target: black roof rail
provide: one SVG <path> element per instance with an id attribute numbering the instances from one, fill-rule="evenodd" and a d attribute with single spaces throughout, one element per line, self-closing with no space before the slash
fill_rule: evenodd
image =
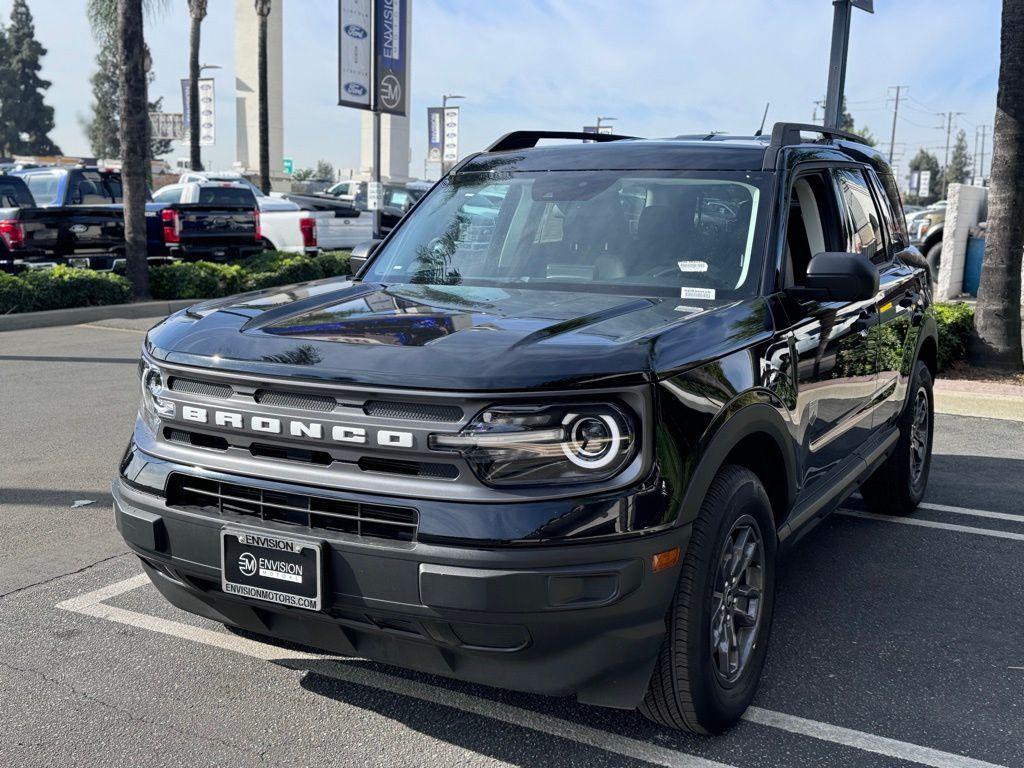
<path id="1" fill-rule="evenodd" d="M 632 136 L 564 131 L 513 131 L 501 137 L 486 149 L 485 152 L 499 152 L 534 148 L 541 139 L 574 139 L 584 141 L 606 142 L 632 139 L 637 138 Z"/>
<path id="2" fill-rule="evenodd" d="M 829 140 L 840 139 L 868 145 L 868 141 L 863 137 L 853 133 L 836 129 L 830 129 L 820 125 L 780 122 L 773 125 L 770 146 L 777 147 L 796 145 L 805 143 L 800 133 L 814 133 L 819 134 Z"/>
<path id="3" fill-rule="evenodd" d="M 771 135 L 771 139 L 763 160 L 762 170 L 770 170 L 774 168 L 781 148 L 808 143 L 802 138 L 801 133 L 812 133 L 820 135 L 829 141 L 840 140 L 871 146 L 865 138 L 856 134 L 836 129 L 831 129 L 820 125 L 782 122 L 774 123 Z"/>

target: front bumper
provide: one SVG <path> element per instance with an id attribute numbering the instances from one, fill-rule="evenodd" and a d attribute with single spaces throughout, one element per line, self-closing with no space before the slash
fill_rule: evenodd
<path id="1" fill-rule="evenodd" d="M 582 543 L 480 548 L 386 541 L 313 530 L 296 531 L 289 525 L 169 507 L 163 499 L 117 480 L 112 486 L 117 527 L 162 595 L 181 609 L 246 630 L 350 656 L 357 656 L 472 682 L 547 695 L 575 695 L 583 702 L 621 708 L 637 707 L 643 696 L 665 632 L 664 618 L 676 588 L 679 566 L 655 573 L 651 569 L 651 555 L 688 543 L 689 528 L 677 528 L 647 535 Z M 323 611 L 316 613 L 228 595 L 221 590 L 220 532 L 227 522 L 321 543 L 323 550 Z"/>

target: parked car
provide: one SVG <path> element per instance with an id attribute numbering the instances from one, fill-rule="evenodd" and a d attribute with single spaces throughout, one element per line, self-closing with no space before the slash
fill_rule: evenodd
<path id="1" fill-rule="evenodd" d="M 919 212 L 910 220 L 908 227 L 911 243 L 922 252 L 927 260 L 933 276 L 937 276 L 941 264 L 942 248 L 946 210 L 946 201 L 941 201 Z"/>
<path id="2" fill-rule="evenodd" d="M 815 126 L 779 123 L 767 137 L 648 140 L 579 133 L 515 132 L 458 164 L 371 252 L 354 280 L 330 279 L 208 301 L 177 313 L 149 331 L 142 348 L 141 407 L 112 489 L 117 527 L 160 593 L 181 609 L 257 634 L 469 681 L 641 711 L 658 724 L 715 733 L 737 721 L 754 696 L 769 644 L 778 556 L 857 489 L 875 513 L 908 516 L 924 495 L 930 467 L 937 340 L 925 261 L 909 243 L 895 179 L 883 156 L 860 137 Z M 708 229 L 697 226 L 706 198 L 725 206 Z M 642 190 L 635 229 L 621 193 Z M 466 209 L 498 210 L 486 229 Z M 590 139 L 593 143 L 537 145 L 541 139 Z"/>
<path id="3" fill-rule="evenodd" d="M 154 202 L 161 206 L 160 213 L 165 244 L 171 257 L 187 260 L 232 260 L 256 254 L 265 249 L 261 226 L 262 220 L 254 194 L 248 186 L 235 182 L 204 181 L 167 186 L 154 193 Z"/>
<path id="4" fill-rule="evenodd" d="M 337 211 L 317 210 L 276 195 L 266 196 L 241 174 L 226 172 L 189 172 L 181 176 L 178 184 L 162 188 L 154 194 L 155 198 L 173 198 L 182 184 L 204 181 L 241 185 L 249 189 L 255 197 L 261 216 L 262 237 L 265 249 L 296 253 L 314 253 L 319 251 L 351 248 L 373 236 L 372 219 L 356 210 Z"/>
<path id="5" fill-rule="evenodd" d="M 414 182 L 404 184 L 384 182 L 383 187 L 383 195 L 381 203 L 380 224 L 380 236 L 386 235 L 432 185 L 426 182 Z M 366 181 L 354 180 L 347 180 L 334 185 L 318 196 L 327 197 L 352 205 L 359 211 L 368 211 L 368 187 Z"/>
<path id="6" fill-rule="evenodd" d="M 124 234 L 121 179 L 120 173 L 92 167 L 41 167 L 11 172 L 4 179 L 19 179 L 26 184 L 37 207 L 34 211 L 25 208 L 19 215 L 24 234 L 24 248 L 43 253 L 42 262 L 108 271 L 124 268 Z M 163 237 L 156 209 L 147 204 L 147 240 L 150 256 L 156 261 L 162 260 Z"/>
<path id="7" fill-rule="evenodd" d="M 29 248 L 26 244 L 26 224 L 24 218 L 25 212 L 35 210 L 35 203 L 30 191 L 22 179 L 9 176 L 0 176 L 0 272 L 17 273 L 34 266 L 55 265 L 54 261 L 48 261 L 45 253 L 37 249 Z"/>

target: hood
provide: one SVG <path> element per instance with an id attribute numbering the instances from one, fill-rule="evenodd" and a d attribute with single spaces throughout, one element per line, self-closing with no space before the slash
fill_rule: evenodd
<path id="1" fill-rule="evenodd" d="M 671 298 L 649 298 L 586 292 L 559 292 L 543 289 L 377 284 L 331 280 L 276 289 L 204 303 L 172 316 L 151 331 L 146 343 L 154 357 L 177 363 L 272 375 L 322 379 L 358 385 L 483 391 L 618 385 L 652 379 L 659 371 L 722 352 L 722 348 L 740 343 L 736 328 L 746 337 L 764 325 L 762 300 L 698 309 Z"/>

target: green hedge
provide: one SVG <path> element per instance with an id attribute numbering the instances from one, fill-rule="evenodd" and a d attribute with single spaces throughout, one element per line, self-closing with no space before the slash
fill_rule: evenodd
<path id="1" fill-rule="evenodd" d="M 313 256 L 276 252 L 268 252 L 231 264 L 204 262 L 176 262 L 150 268 L 152 298 L 165 300 L 218 298 L 242 292 L 349 274 L 348 263 L 349 251 L 319 253 Z M 125 303 L 131 300 L 130 284 L 123 276 L 60 266 L 53 269 L 28 271 L 16 276 L 0 273 L 0 314 L 63 308 Z"/>
<path id="2" fill-rule="evenodd" d="M 0 283 L 0 313 L 47 310 L 124 303 L 131 300 L 130 286 L 126 279 L 117 275 L 61 266 L 52 269 L 34 270 L 15 276 L 3 274 Z"/>
<path id="3" fill-rule="evenodd" d="M 936 303 L 934 307 L 938 331 L 938 368 L 945 371 L 955 363 L 965 358 L 968 343 L 974 328 L 974 310 L 970 305 L 963 303 Z"/>
<path id="4" fill-rule="evenodd" d="M 216 298 L 231 295 L 243 291 L 243 272 L 241 266 L 230 264 L 201 262 L 176 262 L 150 268 L 151 292 L 154 299 L 195 299 Z"/>

